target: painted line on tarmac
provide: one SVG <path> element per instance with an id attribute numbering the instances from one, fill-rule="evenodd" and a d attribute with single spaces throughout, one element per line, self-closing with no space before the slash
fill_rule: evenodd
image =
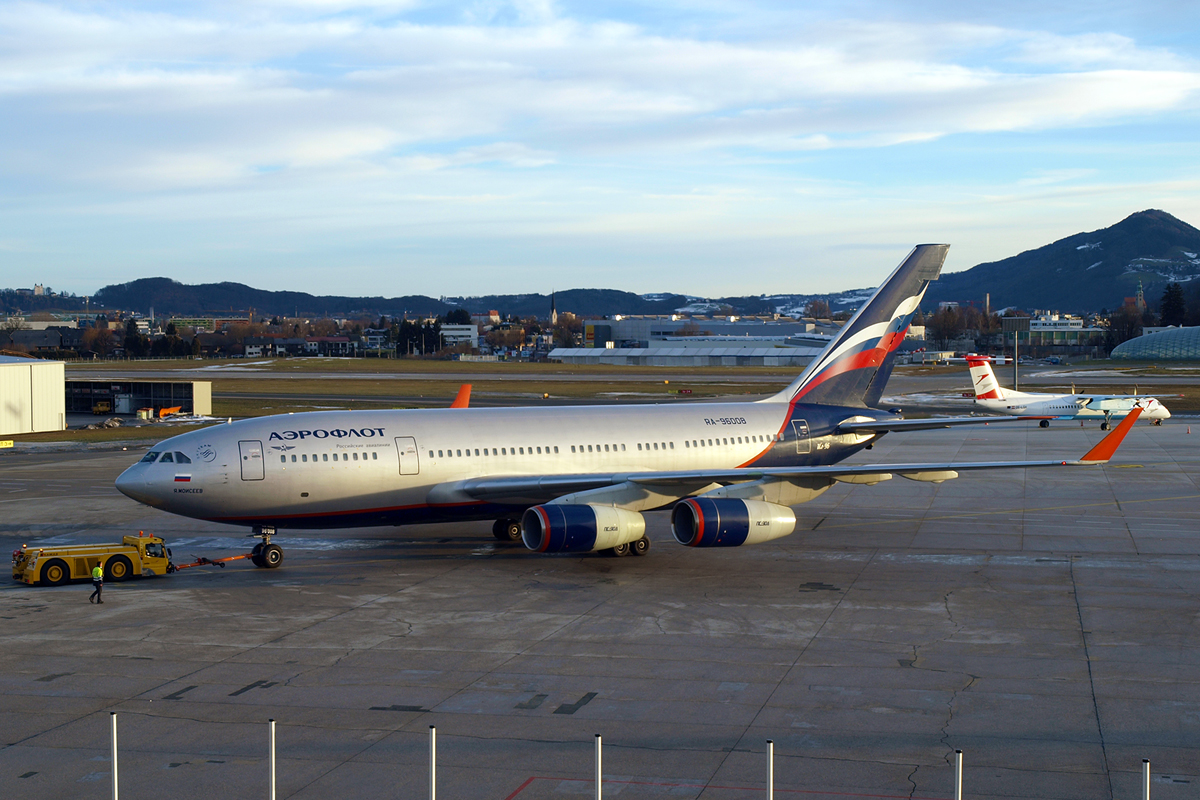
<path id="1" fill-rule="evenodd" d="M 1112 507 L 1119 508 L 1123 505 L 1166 502 L 1182 500 L 1200 500 L 1200 494 L 1190 494 L 1185 496 L 1158 497 L 1130 500 L 1110 501 L 1099 503 L 1030 508 L 1023 510 L 1027 514 L 1035 514 L 1040 512 L 1067 511 L 1092 508 L 1103 508 Z M 963 512 L 933 516 L 919 517 L 921 524 L 943 520 L 991 518 L 995 516 L 995 511 L 980 511 L 976 512 Z M 864 520 L 853 523 L 827 524 L 824 519 L 820 529 L 854 527 L 862 527 L 895 523 L 894 519 L 872 521 Z"/>
<path id="2" fill-rule="evenodd" d="M 604 785 L 637 786 L 707 790 L 722 790 L 761 793 L 765 787 L 730 786 L 701 783 L 687 783 L 623 780 L 603 778 Z M 941 798 L 925 798 L 917 796 L 792 789 L 773 788 L 776 793 L 785 794 L 836 797 L 879 798 L 886 800 L 944 800 Z M 594 784 L 594 778 L 555 778 L 547 776 L 531 776 L 503 800 L 514 800 L 536 781 L 554 781 L 560 783 L 579 783 Z"/>

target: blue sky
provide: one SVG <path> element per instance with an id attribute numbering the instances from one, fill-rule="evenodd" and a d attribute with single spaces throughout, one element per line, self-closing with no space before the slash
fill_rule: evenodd
<path id="1" fill-rule="evenodd" d="M 80 294 L 141 277 L 166 276 L 188 283 L 230 281 L 323 294 L 456 295 L 593 287 L 715 295 L 833 291 L 876 284 L 917 241 L 951 242 L 950 272 L 1004 257 L 1156 207 L 1200 226 L 1200 58 L 1200 4 L 1188 2 L 750 2 L 607 3 L 296 0 L 190 3 L 10 2 L 0 10 L 0 286 L 43 285 Z"/>

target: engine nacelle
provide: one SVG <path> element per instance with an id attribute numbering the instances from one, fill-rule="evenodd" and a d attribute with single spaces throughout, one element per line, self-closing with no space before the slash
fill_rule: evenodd
<path id="1" fill-rule="evenodd" d="M 611 506 L 580 504 L 546 504 L 532 507 L 526 510 L 522 518 L 522 540 L 526 547 L 537 552 L 589 552 L 603 550 L 641 539 L 645 533 L 645 519 L 640 513 Z"/>
<path id="2" fill-rule="evenodd" d="M 790 534 L 795 529 L 796 519 L 794 512 L 788 507 L 762 501 L 752 500 L 711 498 L 702 496 L 684 500 L 675 505 L 672 512 L 672 529 L 675 539 L 682 544 L 695 547 L 731 547 L 768 541 Z"/>

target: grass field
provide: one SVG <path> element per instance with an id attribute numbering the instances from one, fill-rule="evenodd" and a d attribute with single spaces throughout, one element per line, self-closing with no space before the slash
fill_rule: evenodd
<path id="1" fill-rule="evenodd" d="M 286 358 L 282 359 L 129 361 L 68 364 L 68 377 L 76 370 L 122 373 L 162 372 L 167 379 L 172 371 L 193 370 L 217 365 L 202 376 L 213 383 L 213 416 L 234 419 L 292 412 L 448 406 L 463 382 L 471 382 L 473 404 L 485 401 L 491 405 L 530 405 L 557 400 L 585 401 L 678 402 L 719 397 L 741 398 L 766 395 L 780 390 L 796 377 L 796 367 L 651 367 L 505 362 L 459 362 L 413 359 Z M 198 427 L 149 425 L 91 431 L 79 430 L 12 436 L 18 442 L 91 442 L 155 441 Z M 1200 366 L 1185 364 L 1168 366 L 1115 362 L 1086 362 L 1077 366 L 1087 371 L 1114 370 L 1131 379 L 1129 388 L 1091 386 L 1090 391 L 1129 392 L 1140 376 L 1177 376 L 1183 380 L 1200 374 Z M 1164 403 L 1175 413 L 1200 413 L 1200 387 L 1184 383 L 1140 388 L 1164 396 Z M 896 375 L 952 378 L 963 375 L 963 365 L 898 366 Z M 1088 384 L 1082 375 L 1078 382 L 1081 390 Z M 1051 391 L 1054 387 L 1038 386 L 1036 390 Z M 1069 372 L 1062 390 L 1069 390 Z"/>

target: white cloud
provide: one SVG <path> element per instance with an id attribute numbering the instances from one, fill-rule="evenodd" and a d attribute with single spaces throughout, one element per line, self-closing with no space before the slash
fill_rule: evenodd
<path id="1" fill-rule="evenodd" d="M 260 234 L 294 248 L 310 230 L 355 231 L 354 246 L 368 249 L 394 237 L 444 235 L 458 248 L 462 224 L 513 243 L 522 237 L 637 236 L 639 253 L 656 231 L 685 242 L 746 242 L 759 236 L 790 245 L 806 218 L 832 238 L 851 230 L 820 205 L 846 211 L 876 178 L 847 167 L 844 183 L 807 177 L 805 168 L 849 149 L 873 152 L 980 134 L 1044 132 L 1177 117 L 1196 105 L 1200 76 L 1195 60 L 1119 32 L 1064 33 L 1014 25 L 914 21 L 896 13 L 859 20 L 813 20 L 787 10 L 737 12 L 736 35 L 629 19 L 574 19 L 550 2 L 483 2 L 440 12 L 407 0 L 272 0 L 253 4 L 219 3 L 150 11 L 99 4 L 8 3 L 0 6 L 0 102 L 6 122 L 0 181 L 19 187 L 21 202 L 65 192 L 88 200 L 57 212 L 162 218 L 199 227 L 253 219 Z M 1065 168 L 1062 172 L 1019 170 L 1011 182 L 1020 187 L 1086 183 L 1093 174 Z M 1011 186 L 977 179 L 968 193 L 977 198 L 1003 195 Z"/>

